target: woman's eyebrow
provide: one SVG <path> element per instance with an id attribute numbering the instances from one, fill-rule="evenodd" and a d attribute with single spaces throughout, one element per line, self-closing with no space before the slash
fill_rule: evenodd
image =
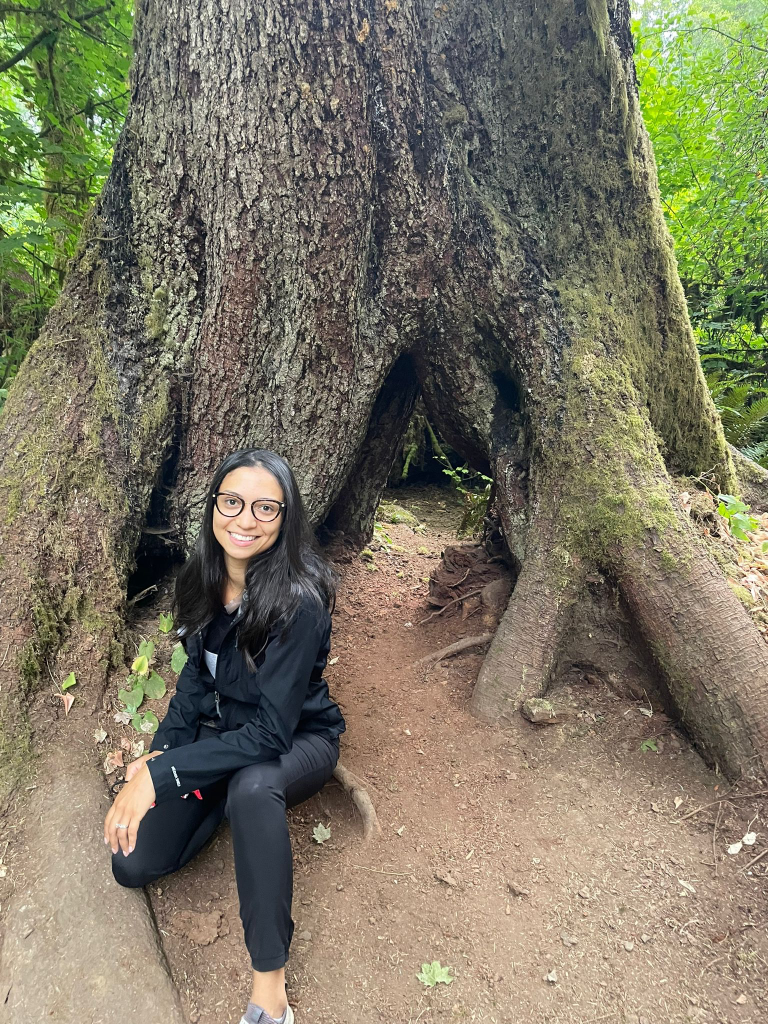
<path id="1" fill-rule="evenodd" d="M 220 493 L 235 496 L 244 500 L 242 496 L 236 492 L 230 491 L 221 491 L 217 493 Z"/>

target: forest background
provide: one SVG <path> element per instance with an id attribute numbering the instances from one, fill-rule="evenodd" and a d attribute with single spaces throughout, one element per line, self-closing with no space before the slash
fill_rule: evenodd
<path id="1" fill-rule="evenodd" d="M 639 0 L 633 5 L 635 53 L 643 114 L 656 154 L 663 207 L 675 243 L 679 268 L 707 381 L 722 419 L 728 442 L 768 468 L 768 345 L 764 331 L 768 306 L 768 253 L 766 235 L 768 200 L 768 4 L 759 0 Z M 0 154 L 0 407 L 63 282 L 86 211 L 103 186 L 128 106 L 127 76 L 131 58 L 132 8 L 131 0 L 70 0 L 64 3 L 20 2 L 0 5 L 0 122 L 3 144 Z"/>

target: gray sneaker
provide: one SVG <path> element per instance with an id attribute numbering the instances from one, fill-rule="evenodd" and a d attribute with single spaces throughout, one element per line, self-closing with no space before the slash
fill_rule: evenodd
<path id="1" fill-rule="evenodd" d="M 292 1009 L 289 1004 L 282 1024 L 294 1024 L 294 1015 Z M 259 1024 L 265 1024 L 274 1020 L 266 1014 L 266 1011 L 262 1011 L 262 1014 L 259 1019 Z M 251 1024 L 247 1021 L 245 1015 L 241 1019 L 240 1024 Z"/>

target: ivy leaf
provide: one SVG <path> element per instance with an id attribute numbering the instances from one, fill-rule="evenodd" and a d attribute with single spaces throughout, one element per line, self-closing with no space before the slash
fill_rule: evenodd
<path id="1" fill-rule="evenodd" d="M 126 706 L 127 710 L 132 713 L 136 712 L 144 698 L 144 691 L 142 686 L 138 685 L 130 691 L 123 689 L 119 690 L 118 697 Z"/>
<path id="2" fill-rule="evenodd" d="M 147 711 L 143 716 L 141 720 L 139 731 L 145 733 L 154 733 L 157 729 L 159 725 L 159 721 L 156 715 L 152 711 Z"/>
<path id="3" fill-rule="evenodd" d="M 137 713 L 139 712 L 134 712 L 131 718 L 131 723 L 133 727 L 136 731 L 141 731 L 142 716 Z"/>
<path id="4" fill-rule="evenodd" d="M 155 650 L 155 643 L 150 640 L 140 642 L 138 653 L 139 655 L 147 658 L 148 662 L 152 660 Z"/>
<path id="5" fill-rule="evenodd" d="M 450 973 L 452 969 L 450 966 L 442 967 L 439 961 L 434 961 L 431 963 L 423 963 L 421 972 L 416 976 L 425 986 L 432 987 L 439 983 L 449 984 L 454 980 Z"/>
<path id="6" fill-rule="evenodd" d="M 149 660 L 146 655 L 139 655 L 132 664 L 131 669 L 132 672 L 140 676 L 146 675 L 149 670 Z"/>
<path id="7" fill-rule="evenodd" d="M 174 673 L 179 675 L 184 667 L 188 659 L 188 657 L 181 642 L 180 642 L 175 645 L 172 653 L 171 662 L 171 667 Z"/>
<path id="8" fill-rule="evenodd" d="M 149 676 L 143 684 L 144 694 L 151 699 L 160 699 L 166 694 L 166 686 L 162 677 L 156 672 L 152 671 Z"/>
<path id="9" fill-rule="evenodd" d="M 169 613 L 160 613 L 159 618 L 159 630 L 164 634 L 169 633 L 173 627 L 173 616 Z"/>
<path id="10" fill-rule="evenodd" d="M 331 837 L 331 830 L 321 823 L 315 827 L 313 831 L 313 837 L 315 841 L 321 844 Z"/>
<path id="11" fill-rule="evenodd" d="M 61 690 L 64 691 L 70 687 L 76 685 L 76 678 L 74 672 L 70 672 L 66 678 L 61 685 Z"/>
<path id="12" fill-rule="evenodd" d="M 654 739 L 647 739 L 641 742 L 640 748 L 642 752 L 646 752 L 651 750 L 658 753 L 658 748 L 656 743 Z"/>

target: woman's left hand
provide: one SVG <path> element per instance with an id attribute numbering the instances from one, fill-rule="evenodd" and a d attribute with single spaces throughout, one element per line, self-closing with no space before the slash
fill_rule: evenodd
<path id="1" fill-rule="evenodd" d="M 105 842 L 111 846 L 113 854 L 118 853 L 118 845 L 126 856 L 134 850 L 139 824 L 155 800 L 155 791 L 151 776 L 145 764 L 131 780 L 127 782 L 117 796 L 105 818 L 104 829 Z M 117 828 L 118 824 L 127 825 L 127 828 Z"/>

